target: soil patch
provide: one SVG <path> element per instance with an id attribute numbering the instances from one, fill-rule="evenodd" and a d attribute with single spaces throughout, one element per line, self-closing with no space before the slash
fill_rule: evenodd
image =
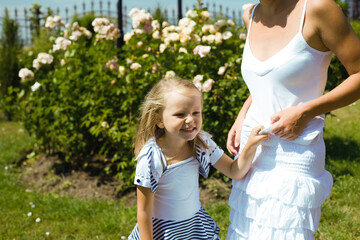
<path id="1" fill-rule="evenodd" d="M 22 173 L 21 179 L 27 188 L 33 189 L 40 192 L 57 194 L 62 196 L 67 195 L 82 199 L 117 200 L 124 199 L 125 203 L 131 206 L 136 204 L 136 192 L 135 187 L 123 192 L 119 192 L 121 181 L 117 180 L 115 176 L 105 175 L 103 169 L 106 167 L 111 167 L 111 162 L 107 162 L 106 159 L 99 157 L 94 157 L 85 169 L 78 170 L 73 168 L 57 155 L 50 155 L 42 154 L 35 158 L 20 162 Z M 227 200 L 229 196 L 231 187 L 231 182 L 226 183 L 216 178 L 211 177 L 207 179 L 202 179 L 200 185 L 200 199 L 203 203 L 211 199 L 220 199 Z"/>

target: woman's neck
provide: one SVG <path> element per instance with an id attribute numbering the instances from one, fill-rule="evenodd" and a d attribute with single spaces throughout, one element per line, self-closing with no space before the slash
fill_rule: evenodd
<path id="1" fill-rule="evenodd" d="M 260 4 L 261 10 L 265 17 L 266 16 L 273 16 L 287 10 L 288 9 L 293 7 L 299 0 L 260 0 Z"/>

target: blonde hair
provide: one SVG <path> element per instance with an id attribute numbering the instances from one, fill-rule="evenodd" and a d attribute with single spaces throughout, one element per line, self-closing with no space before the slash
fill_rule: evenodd
<path id="1" fill-rule="evenodd" d="M 141 106 L 139 123 L 137 129 L 134 146 L 135 150 L 134 151 L 136 157 L 142 148 L 148 140 L 154 137 L 157 138 L 161 137 L 164 133 L 164 130 L 159 128 L 156 124 L 159 116 L 162 112 L 165 107 L 166 99 L 166 94 L 172 91 L 176 91 L 185 94 L 189 94 L 189 91 L 195 94 L 199 94 L 202 96 L 201 92 L 199 91 L 193 83 L 187 80 L 174 77 L 176 78 L 165 78 L 160 80 L 147 94 L 144 101 Z M 196 145 L 199 145 L 205 148 L 209 148 L 206 144 L 198 134 L 190 143 L 193 149 L 194 157 L 196 154 Z"/>

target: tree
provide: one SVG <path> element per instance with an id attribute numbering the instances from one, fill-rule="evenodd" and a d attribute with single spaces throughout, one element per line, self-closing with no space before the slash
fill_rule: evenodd
<path id="1" fill-rule="evenodd" d="M 20 84 L 20 79 L 18 76 L 19 69 L 18 58 L 21 49 L 21 45 L 19 41 L 19 26 L 17 22 L 9 17 L 8 11 L 9 10 L 5 9 L 5 16 L 3 20 L 3 29 L 0 42 L 1 46 L 0 59 L 0 85 L 1 83 L 0 92 L 0 106 L 9 120 L 13 118 L 15 111 L 14 107 L 15 107 L 17 96 L 17 92 L 19 88 Z"/>

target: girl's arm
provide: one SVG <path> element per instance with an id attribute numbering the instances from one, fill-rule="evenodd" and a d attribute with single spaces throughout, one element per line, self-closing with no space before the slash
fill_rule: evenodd
<path id="1" fill-rule="evenodd" d="M 243 120 L 244 120 L 249 107 L 250 107 L 252 100 L 251 95 L 250 95 L 242 107 L 235 121 L 228 134 L 227 144 L 227 148 L 230 153 L 234 155 L 237 155 L 239 148 L 241 131 Z"/>
<path id="2" fill-rule="evenodd" d="M 151 190 L 150 188 L 146 188 L 141 186 L 137 186 L 137 218 L 140 236 L 141 240 L 152 240 L 153 238 L 153 233 L 152 216 L 153 210 L 154 194 Z"/>
<path id="3" fill-rule="evenodd" d="M 262 127 L 258 126 L 253 129 L 249 136 L 248 140 L 239 157 L 235 161 L 225 154 L 224 153 L 221 157 L 213 166 L 217 169 L 222 173 L 232 179 L 238 180 L 244 177 L 249 170 L 252 164 L 252 161 L 254 157 L 257 147 L 262 140 L 266 139 L 270 135 L 260 135 L 258 134 Z"/>
<path id="4" fill-rule="evenodd" d="M 330 50 L 337 56 L 344 66 L 349 74 L 349 77 L 336 88 L 322 96 L 298 106 L 288 108 L 273 115 L 271 120 L 274 124 L 271 130 L 275 135 L 284 139 L 291 140 L 295 139 L 302 131 L 310 120 L 316 116 L 323 114 L 352 103 L 360 98 L 360 41 L 341 10 L 333 0 L 319 0 L 317 1 L 311 1 L 307 15 L 307 19 L 317 33 L 317 37 L 321 40 L 317 42 L 319 46 L 323 45 L 323 48 Z"/>

